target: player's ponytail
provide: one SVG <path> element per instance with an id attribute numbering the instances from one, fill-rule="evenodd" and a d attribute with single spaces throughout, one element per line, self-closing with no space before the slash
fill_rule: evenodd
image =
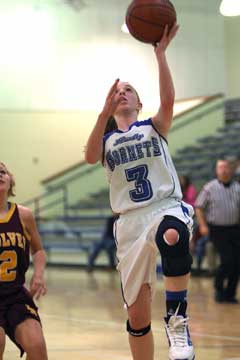
<path id="1" fill-rule="evenodd" d="M 118 126 L 117 128 L 117 124 L 115 118 L 112 116 L 110 116 L 108 120 L 105 128 L 104 135 L 111 132 L 115 130 L 117 130 Z"/>

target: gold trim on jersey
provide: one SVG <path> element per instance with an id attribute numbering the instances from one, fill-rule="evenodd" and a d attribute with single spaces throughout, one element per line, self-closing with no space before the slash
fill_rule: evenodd
<path id="1" fill-rule="evenodd" d="M 34 316 L 38 317 L 38 314 L 36 310 L 27 304 L 25 304 L 26 309 L 33 315 L 36 315 Z"/>
<path id="2" fill-rule="evenodd" d="M 20 219 L 20 215 L 19 214 L 20 221 L 23 228 L 23 230 L 25 237 L 28 241 L 31 241 L 31 236 L 27 230 L 25 225 L 21 218 Z"/>
<path id="3" fill-rule="evenodd" d="M 0 223 L 5 223 L 9 222 L 9 221 L 11 218 L 16 208 L 16 204 L 12 203 L 10 203 L 10 208 L 6 214 L 4 218 L 0 219 Z"/>

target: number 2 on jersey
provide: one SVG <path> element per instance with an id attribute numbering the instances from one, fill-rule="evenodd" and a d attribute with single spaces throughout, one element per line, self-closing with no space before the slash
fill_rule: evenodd
<path id="1" fill-rule="evenodd" d="M 0 254 L 0 281 L 5 282 L 7 282 L 14 281 L 16 277 L 16 271 L 15 271 L 17 264 L 17 255 L 15 251 L 11 250 L 7 251 L 8 250 L 4 251 Z"/>
<path id="2" fill-rule="evenodd" d="M 148 169 L 147 165 L 140 165 L 133 168 L 127 169 L 125 170 L 127 181 L 130 182 L 135 181 L 135 189 L 131 190 L 129 193 L 131 200 L 135 202 L 139 202 L 149 200 L 153 195 L 152 187 L 150 182 L 147 178 L 148 174 Z"/>

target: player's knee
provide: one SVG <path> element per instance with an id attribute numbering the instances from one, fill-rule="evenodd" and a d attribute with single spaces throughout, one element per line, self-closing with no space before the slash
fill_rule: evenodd
<path id="1" fill-rule="evenodd" d="M 181 221 L 176 218 L 172 217 L 165 217 L 159 226 L 156 236 L 156 242 L 160 252 L 162 260 L 162 264 L 163 274 L 166 276 L 181 276 L 186 274 L 190 272 L 191 268 L 192 261 L 192 257 L 189 251 L 189 232 L 186 225 Z"/>
<path id="2" fill-rule="evenodd" d="M 159 249 L 161 256 L 165 257 L 168 256 L 173 257 L 177 257 L 181 254 L 182 256 L 184 252 L 186 255 L 189 251 L 189 232 L 186 225 L 183 222 L 176 218 L 171 216 L 166 216 L 160 224 L 157 231 L 156 236 L 156 243 Z"/>
<path id="3" fill-rule="evenodd" d="M 149 324 L 151 320 L 149 316 L 144 311 L 138 312 L 139 311 L 128 312 L 129 318 L 129 324 L 131 324 L 131 327 L 135 329 L 139 329 L 144 328 Z"/>
<path id="4" fill-rule="evenodd" d="M 174 246 L 179 240 L 179 234 L 177 230 L 172 228 L 167 230 L 166 230 L 163 235 L 163 238 L 166 244 L 170 246 Z"/>
<path id="5" fill-rule="evenodd" d="M 44 339 L 41 337 L 37 337 L 33 336 L 30 342 L 25 342 L 23 345 L 23 347 L 26 353 L 28 354 L 32 354 L 33 352 L 33 351 L 38 353 L 39 354 L 45 354 L 45 349 L 46 347 Z"/>
<path id="6" fill-rule="evenodd" d="M 143 284 L 138 294 L 136 301 L 129 307 L 128 308 L 128 315 L 129 321 L 131 325 L 134 329 L 138 329 L 145 328 L 151 321 L 151 291 L 149 285 L 150 284 Z"/>
<path id="7" fill-rule="evenodd" d="M 15 336 L 17 341 L 28 355 L 29 355 L 29 357 L 33 356 L 33 354 L 40 354 L 38 358 L 44 360 L 46 357 L 46 346 L 45 342 L 40 325 L 37 320 L 27 319 L 22 323 L 22 327 L 20 328 L 18 327 L 16 333 L 15 331 Z"/>

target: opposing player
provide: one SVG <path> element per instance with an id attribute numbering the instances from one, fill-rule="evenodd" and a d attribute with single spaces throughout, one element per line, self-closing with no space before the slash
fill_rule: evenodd
<path id="1" fill-rule="evenodd" d="M 115 223 L 115 234 L 117 245 L 118 268 L 121 278 L 123 298 L 128 312 L 127 328 L 132 355 L 134 360 L 153 360 L 154 356 L 153 336 L 151 330 L 151 302 L 153 297 L 156 280 L 156 260 L 159 250 L 162 258 L 162 265 L 166 290 L 166 304 L 167 314 L 165 318 L 165 327 L 170 346 L 168 355 L 171 360 L 181 359 L 190 360 L 194 359 L 194 351 L 189 335 L 186 311 L 187 305 L 186 296 L 192 260 L 189 250 L 189 234 L 191 230 L 193 209 L 182 201 L 182 195 L 179 181 L 168 150 L 167 135 L 172 122 L 174 99 L 174 86 L 166 58 L 165 51 L 177 32 L 178 27 L 176 23 L 169 33 L 166 26 L 163 38 L 155 47 L 155 52 L 159 70 L 160 104 L 158 112 L 150 119 L 143 121 L 137 121 L 138 115 L 142 107 L 139 97 L 135 89 L 128 83 L 116 80 L 107 97 L 104 107 L 88 140 L 86 151 L 86 162 L 95 163 L 102 160 L 107 172 L 110 186 L 110 200 L 113 211 L 119 214 L 119 218 Z"/>
<path id="2" fill-rule="evenodd" d="M 33 296 L 37 299 L 46 292 L 46 287 L 44 278 L 45 260 L 45 253 L 42 247 L 40 238 L 33 215 L 29 209 L 8 201 L 9 196 L 15 195 L 13 189 L 15 184 L 13 176 L 2 162 L 0 162 L 0 360 L 2 360 L 5 347 L 6 333 L 12 341 L 18 346 L 21 352 L 21 357 L 25 351 L 27 355 L 27 360 L 47 360 L 47 352 L 37 307 L 33 300 Z M 24 286 L 25 280 L 25 274 L 29 265 L 29 254 L 31 248 L 34 270 L 33 275 L 31 279 L 29 292 Z"/>

